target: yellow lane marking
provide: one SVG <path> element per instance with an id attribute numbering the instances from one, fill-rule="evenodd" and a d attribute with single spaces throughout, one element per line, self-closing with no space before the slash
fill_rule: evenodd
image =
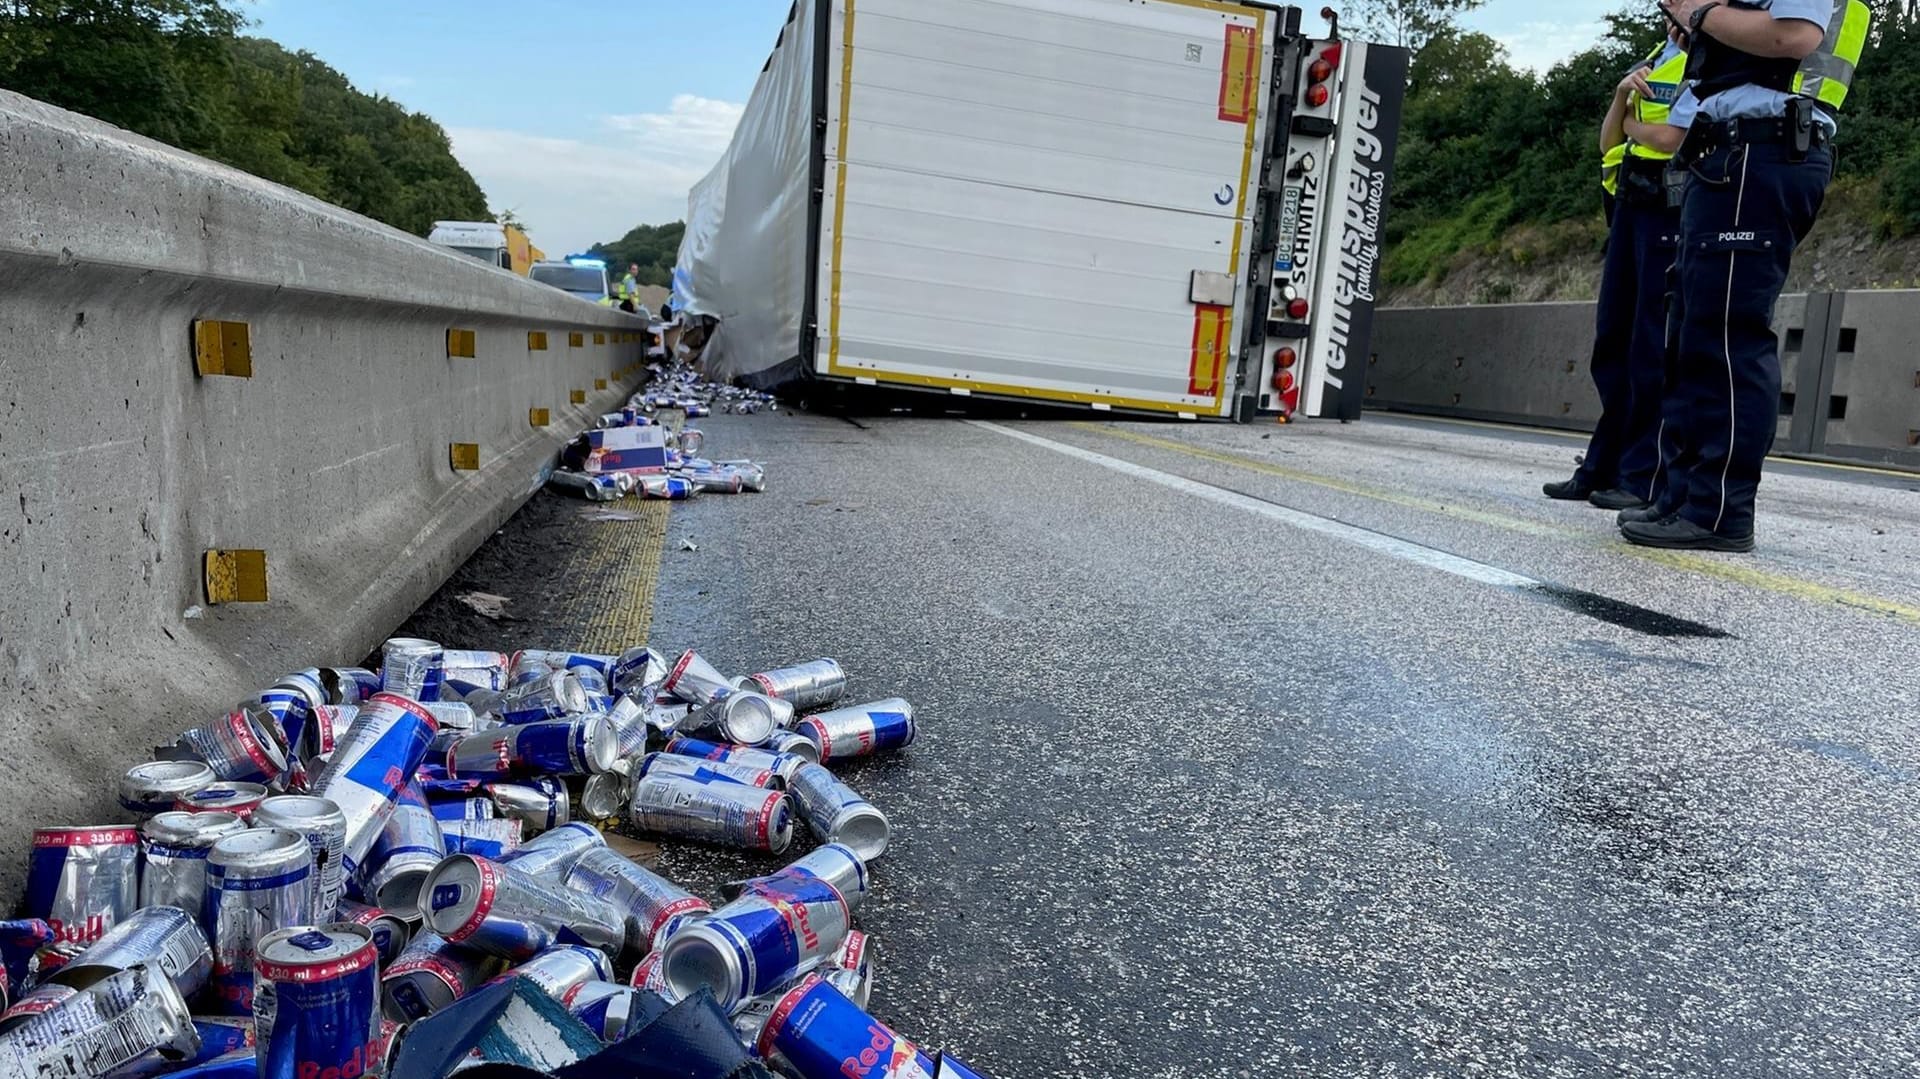
<path id="1" fill-rule="evenodd" d="M 574 550 L 565 578 L 574 590 L 568 612 L 570 621 L 582 627 L 579 651 L 596 654 L 614 654 L 647 643 L 662 561 L 671 502 L 651 500 L 592 504 L 592 512 L 607 511 L 635 516 L 635 521 L 582 522 L 588 540 Z"/>
<path id="2" fill-rule="evenodd" d="M 1687 571 L 1821 605 L 1836 605 L 1920 626 L 1920 607 L 1700 554 L 1639 547 L 1575 529 L 1457 505 L 1346 480 L 1336 479 L 1231 453 L 1199 448 L 1190 444 L 1092 423 L 1075 423 L 1076 427 L 1120 440 L 1374 500 L 1526 534 L 1572 540 L 1588 546 L 1678 570 Z"/>

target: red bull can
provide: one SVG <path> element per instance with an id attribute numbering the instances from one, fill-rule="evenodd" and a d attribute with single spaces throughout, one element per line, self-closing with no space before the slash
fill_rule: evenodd
<path id="1" fill-rule="evenodd" d="M 596 948 L 574 945 L 559 945 L 544 950 L 525 962 L 509 970 L 501 978 L 524 977 L 531 981 L 556 1000 L 564 1003 L 573 992 L 588 982 L 610 980 L 612 976 L 611 962 L 606 953 Z"/>
<path id="2" fill-rule="evenodd" d="M 800 721 L 796 729 L 817 746 L 821 763 L 863 756 L 882 751 L 906 747 L 914 741 L 916 730 L 912 706 L 901 697 L 883 700 L 811 715 Z"/>
<path id="3" fill-rule="evenodd" d="M 182 997 L 190 997 L 206 986 L 212 969 L 212 957 L 206 937 L 194 916 L 173 907 L 155 907 L 137 911 L 60 968 L 45 977 L 44 982 L 83 990 L 121 971 L 142 965 L 155 967 L 168 978 Z"/>
<path id="4" fill-rule="evenodd" d="M 756 1045 L 763 1059 L 781 1059 L 793 1075 L 803 1079 L 983 1079 L 975 1071 L 949 1056 L 930 1056 L 867 1013 L 822 977 L 812 975 L 778 999 Z"/>
<path id="5" fill-rule="evenodd" d="M 59 942 L 92 944 L 138 908 L 140 849 L 137 829 L 126 825 L 41 828 L 32 833 L 27 880 L 26 915 L 46 922 Z"/>
<path id="6" fill-rule="evenodd" d="M 490 709 L 504 724 L 514 726 L 558 719 L 590 710 L 587 691 L 577 676 L 569 671 L 562 670 L 548 673 L 540 677 L 514 685 L 501 693 Z"/>
<path id="7" fill-rule="evenodd" d="M 275 829 L 251 829 L 216 841 L 207 859 L 208 879 L 203 923 L 208 927 L 213 956 L 212 989 L 223 1014 L 252 1014 L 253 960 L 257 943 L 272 932 L 310 922 L 312 859 L 306 841 L 296 833 Z"/>
<path id="8" fill-rule="evenodd" d="M 369 853 L 393 810 L 398 795 L 419 769 L 437 729 L 435 720 L 418 702 L 383 691 L 367 701 L 311 787 L 311 794 L 331 800 L 343 811 L 347 824 L 343 862 L 346 872 L 353 873 Z"/>
<path id="9" fill-rule="evenodd" d="M 586 850 L 565 874 L 566 887 L 608 902 L 625 916 L 624 954 L 641 956 L 659 947 L 678 927 L 713 910 L 709 903 L 603 845 Z"/>
<path id="10" fill-rule="evenodd" d="M 288 757 L 282 730 L 270 714 L 256 708 L 242 707 L 231 712 L 216 722 L 188 730 L 181 737 L 180 744 L 207 763 L 221 780 L 270 784 L 279 781 L 287 769 Z"/>
<path id="11" fill-rule="evenodd" d="M 849 932 L 841 946 L 820 969 L 821 977 L 862 1008 L 866 1007 L 870 999 L 874 973 L 874 953 L 869 935 L 859 930 Z"/>
<path id="12" fill-rule="evenodd" d="M 529 841 L 499 860 L 499 864 L 510 865 L 521 872 L 542 879 L 562 879 L 577 861 L 587 853 L 607 847 L 604 834 L 590 825 L 578 821 L 561 825 Z"/>
<path id="13" fill-rule="evenodd" d="M 350 667 L 335 668 L 319 668 L 319 676 L 328 698 L 325 703 L 331 705 L 353 705 L 362 703 L 381 690 L 381 679 L 379 673 L 364 668 Z"/>
<path id="14" fill-rule="evenodd" d="M 497 781 L 484 784 L 481 788 L 493 803 L 497 816 L 520 821 L 524 836 L 530 838 L 567 824 L 570 819 L 570 793 L 565 783 L 555 778 L 542 777 L 525 781 Z"/>
<path id="15" fill-rule="evenodd" d="M 443 648 L 436 642 L 421 639 L 393 638 L 383 644 L 380 689 L 385 693 L 398 695 L 416 702 L 440 701 L 444 681 Z"/>
<path id="16" fill-rule="evenodd" d="M 804 663 L 751 675 L 750 679 L 764 695 L 789 702 L 801 712 L 832 706 L 844 697 L 847 687 L 847 674 L 836 659 L 822 658 Z"/>
<path id="17" fill-rule="evenodd" d="M 326 705 L 315 709 L 309 727 L 311 743 L 307 750 L 306 762 L 310 777 L 317 774 L 331 756 L 338 743 L 358 716 L 361 705 L 356 704 Z"/>
<path id="18" fill-rule="evenodd" d="M 191 813 L 227 813 L 246 821 L 271 794 L 264 785 L 244 782 L 225 782 L 216 784 L 188 795 L 174 804 L 175 811 Z"/>
<path id="19" fill-rule="evenodd" d="M 521 846 L 522 824 L 518 819 L 496 819 L 479 820 L 440 821 L 439 825 L 446 854 L 471 854 L 497 861 Z"/>
<path id="20" fill-rule="evenodd" d="M 677 777 L 704 783 L 735 783 L 774 790 L 782 785 L 780 775 L 768 769 L 721 759 L 713 759 L 668 752 L 647 754 L 633 771 L 635 780 L 650 776 Z"/>
<path id="21" fill-rule="evenodd" d="M 647 990 L 608 981 L 589 981 L 573 988 L 562 1000 L 574 1017 L 580 1020 L 605 1043 L 610 1045 L 622 1040 L 635 1023 L 644 1024 L 664 1013 L 668 1006 L 658 995 Z"/>
<path id="22" fill-rule="evenodd" d="M 758 748 L 776 753 L 784 754 L 799 758 L 809 763 L 819 764 L 819 749 L 813 742 L 802 735 L 790 730 L 776 730 L 768 739 L 759 744 Z"/>
<path id="23" fill-rule="evenodd" d="M 430 792 L 428 796 L 430 809 L 436 818 L 444 824 L 451 822 L 489 820 L 495 818 L 496 812 L 493 803 L 485 797 L 468 797 L 447 799 Z"/>
<path id="24" fill-rule="evenodd" d="M 195 1053 L 199 1044 L 186 1003 L 161 970 L 143 965 L 116 972 L 12 1029 L 2 1041 L 8 1075 L 41 1079 L 91 1079 L 95 1077 L 148 1074 L 177 1067 Z"/>
<path id="25" fill-rule="evenodd" d="M 466 855 L 454 855 L 441 862 L 426 883 L 425 923 L 450 941 L 521 962 L 556 944 L 580 944 L 611 951 L 619 950 L 625 939 L 625 918 L 610 903 L 531 876 L 513 867 Z"/>
<path id="26" fill-rule="evenodd" d="M 634 697 L 642 701 L 649 700 L 668 674 L 669 666 L 665 656 L 653 648 L 644 646 L 629 649 L 622 653 L 608 669 L 608 683 L 615 694 Z"/>
<path id="27" fill-rule="evenodd" d="M 143 866 L 140 885 L 140 905 L 145 908 L 171 906 L 197 917 L 203 912 L 206 887 L 206 859 L 212 847 L 220 838 L 246 831 L 247 823 L 232 813 L 190 813 L 174 811 L 156 815 L 142 826 Z"/>
<path id="28" fill-rule="evenodd" d="M 870 892 L 871 880 L 864 860 L 850 847 L 837 843 L 827 843 L 778 871 L 774 876 L 787 875 L 811 877 L 826 881 L 839 891 L 851 909 L 856 909 Z M 733 894 L 743 893 L 752 882 L 740 882 Z"/>
<path id="29" fill-rule="evenodd" d="M 635 783 L 628 819 L 642 831 L 718 845 L 780 853 L 791 843 L 794 822 L 784 793 L 735 783 L 705 783 L 677 777 L 644 777 Z"/>
<path id="30" fill-rule="evenodd" d="M 478 728 L 479 722 L 477 714 L 473 707 L 465 703 L 456 701 L 430 703 L 423 706 L 434 716 L 438 729 L 442 734 L 451 731 L 470 732 Z"/>
<path id="31" fill-rule="evenodd" d="M 645 752 L 652 728 L 647 719 L 648 706 L 630 697 L 622 696 L 605 712 L 605 721 L 613 730 L 618 758 L 625 761 Z"/>
<path id="32" fill-rule="evenodd" d="M 59 1006 L 79 994 L 79 990 L 55 983 L 41 984 L 18 997 L 0 1016 L 0 1035 L 4 1035 Z"/>
<path id="33" fill-rule="evenodd" d="M 127 772 L 120 783 L 119 800 L 122 807 L 133 813 L 148 816 L 171 810 L 179 799 L 216 784 L 219 780 L 209 765 L 199 760 L 186 761 L 155 761 L 136 765 Z"/>
<path id="34" fill-rule="evenodd" d="M 400 1023 L 417 1021 L 439 1011 L 499 974 L 506 966 L 506 960 L 476 950 L 456 945 L 430 930 L 423 929 L 413 937 L 399 957 L 385 972 L 381 980 L 382 1009 L 387 1018 Z"/>
<path id="35" fill-rule="evenodd" d="M 502 652 L 468 650 L 443 650 L 442 655 L 443 685 L 461 697 L 480 691 L 497 692 L 505 689 L 509 657 Z"/>
<path id="36" fill-rule="evenodd" d="M 847 845 L 864 861 L 872 861 L 884 855 L 890 840 L 890 823 L 882 812 L 820 765 L 808 764 L 797 770 L 789 784 L 788 793 L 810 830 L 822 841 Z"/>
<path id="37" fill-rule="evenodd" d="M 795 875 L 764 878 L 750 882 L 744 894 L 707 916 L 678 930 L 663 946 L 662 975 L 678 996 L 686 998 L 703 988 L 710 990 L 722 1007 L 730 1012 L 754 996 L 759 996 L 816 967 L 839 948 L 851 926 L 851 913 L 844 897 L 826 881 L 814 877 Z"/>
<path id="38" fill-rule="evenodd" d="M 731 682 L 710 663 L 693 651 L 689 649 L 679 657 L 662 683 L 662 689 L 693 705 L 702 706 L 733 690 Z"/>
<path id="39" fill-rule="evenodd" d="M 786 706 L 754 692 L 728 689 L 719 693 L 708 703 L 694 709 L 680 727 L 691 732 L 713 732 L 721 741 L 746 745 L 757 744 L 769 738 L 778 727 L 777 710 Z"/>
<path id="40" fill-rule="evenodd" d="M 597 822 L 610 820 L 620 815 L 631 798 L 631 779 L 617 770 L 588 777 L 577 800 L 580 814 L 587 820 Z M 631 765 L 623 760 L 622 765 Z"/>
<path id="41" fill-rule="evenodd" d="M 667 753 L 714 761 L 724 762 L 774 774 L 784 784 L 799 767 L 808 762 L 805 757 L 753 747 L 710 742 L 683 736 L 676 736 L 668 741 L 663 750 Z"/>
<path id="42" fill-rule="evenodd" d="M 670 1003 L 676 1002 L 680 999 L 666 982 L 662 970 L 663 951 L 655 950 L 647 955 L 633 969 L 629 978 L 629 986 L 655 993 Z"/>
<path id="43" fill-rule="evenodd" d="M 310 926 L 282 929 L 260 940 L 255 963 L 255 1005 L 256 1049 L 260 1079 L 339 1079 L 383 1073 L 378 954 L 367 928 L 349 923 L 336 923 L 323 928 Z"/>
<path id="44" fill-rule="evenodd" d="M 440 827 L 416 783 L 409 783 L 399 792 L 393 813 L 388 817 L 359 874 L 362 883 L 361 892 L 377 906 L 410 920 L 419 917 L 421 889 L 429 874 L 446 855 L 446 843 Z"/>
<path id="45" fill-rule="evenodd" d="M 314 871 L 309 879 L 312 895 L 310 909 L 312 922 L 331 923 L 345 890 L 343 857 L 346 829 L 345 816 L 333 802 L 326 798 L 308 795 L 285 795 L 266 799 L 254 812 L 249 822 L 255 828 L 278 828 L 301 835 L 312 853 Z"/>
<path id="46" fill-rule="evenodd" d="M 337 912 L 338 920 L 359 925 L 367 929 L 378 953 L 381 967 L 385 969 L 398 959 L 410 939 L 411 929 L 407 921 L 376 907 L 343 898 Z"/>
<path id="47" fill-rule="evenodd" d="M 583 775 L 611 771 L 619 759 L 615 734 L 602 715 L 580 715 L 569 719 L 539 722 L 479 732 L 459 739 L 446 751 L 445 768 L 451 778 L 505 778 L 519 776 Z"/>
<path id="48" fill-rule="evenodd" d="M 200 1040 L 200 1050 L 186 1063 L 189 1067 L 212 1062 L 219 1058 L 246 1050 L 245 1058 L 248 1063 L 254 1062 L 251 1050 L 255 1047 L 254 1024 L 250 1017 L 218 1017 L 198 1016 L 192 1019 L 192 1024 Z M 244 1079 L 256 1079 L 254 1072 L 247 1072 Z M 173 1074 L 184 1075 L 190 1073 L 180 1072 Z"/>
<path id="49" fill-rule="evenodd" d="M 641 475 L 637 476 L 636 492 L 643 498 L 654 500 L 684 501 L 695 497 L 699 492 L 699 488 L 691 481 L 681 476 Z"/>

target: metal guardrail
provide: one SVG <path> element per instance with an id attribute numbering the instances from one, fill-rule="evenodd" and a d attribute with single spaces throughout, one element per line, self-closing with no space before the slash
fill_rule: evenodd
<path id="1" fill-rule="evenodd" d="M 1537 304 L 1385 309 L 1378 314 L 1368 378 L 1368 408 L 1590 431 L 1600 410 L 1588 372 L 1595 311 L 1592 303 Z M 1886 290 L 1785 295 L 1776 310 L 1775 330 L 1781 337 L 1783 377 L 1777 453 L 1920 470 L 1920 290 Z"/>

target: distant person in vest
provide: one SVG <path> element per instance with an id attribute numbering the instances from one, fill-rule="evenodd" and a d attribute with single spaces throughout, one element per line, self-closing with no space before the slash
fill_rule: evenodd
<path id="1" fill-rule="evenodd" d="M 1543 486 L 1548 498 L 1587 501 L 1601 508 L 1619 511 L 1649 505 L 1660 460 L 1656 442 L 1665 366 L 1666 277 L 1675 256 L 1680 214 L 1666 182 L 1667 165 L 1685 134 L 1668 123 L 1669 109 L 1678 96 L 1687 59 L 1686 50 L 1668 40 L 1629 72 L 1619 85 L 1601 129 L 1602 185 L 1608 208 L 1609 231 L 1601 279 L 1591 371 L 1603 410 L 1580 467 L 1571 479 Z"/>
<path id="2" fill-rule="evenodd" d="M 1620 530 L 1631 543 L 1652 547 L 1739 552 L 1755 547 L 1755 499 L 1778 422 L 1781 369 L 1772 317 L 1796 247 L 1813 226 L 1832 175 L 1836 123 L 1867 37 L 1871 13 L 1859 0 L 1663 0 L 1675 40 L 1691 44 L 1686 85 L 1668 123 L 1689 132 L 1676 162 L 1688 170 L 1682 208 L 1672 377 L 1663 406 L 1661 483 L 1654 506 L 1620 513 Z"/>
<path id="3" fill-rule="evenodd" d="M 630 263 L 623 280 L 626 287 L 626 295 L 637 306 L 640 287 L 638 277 L 641 269 L 637 263 Z"/>

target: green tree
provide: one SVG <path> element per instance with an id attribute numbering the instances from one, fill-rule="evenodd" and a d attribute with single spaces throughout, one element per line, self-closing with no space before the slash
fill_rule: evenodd
<path id="1" fill-rule="evenodd" d="M 650 285 L 669 286 L 685 229 L 683 221 L 663 225 L 640 225 L 631 230 L 619 240 L 595 244 L 590 253 L 596 257 L 606 259 L 616 274 L 624 272 L 627 265 L 636 263 L 640 266 L 639 283 Z"/>
<path id="2" fill-rule="evenodd" d="M 1359 23 L 1378 40 L 1419 49 L 1435 36 L 1451 28 L 1459 15 L 1483 6 L 1485 0 L 1361 0 L 1356 6 Z"/>

